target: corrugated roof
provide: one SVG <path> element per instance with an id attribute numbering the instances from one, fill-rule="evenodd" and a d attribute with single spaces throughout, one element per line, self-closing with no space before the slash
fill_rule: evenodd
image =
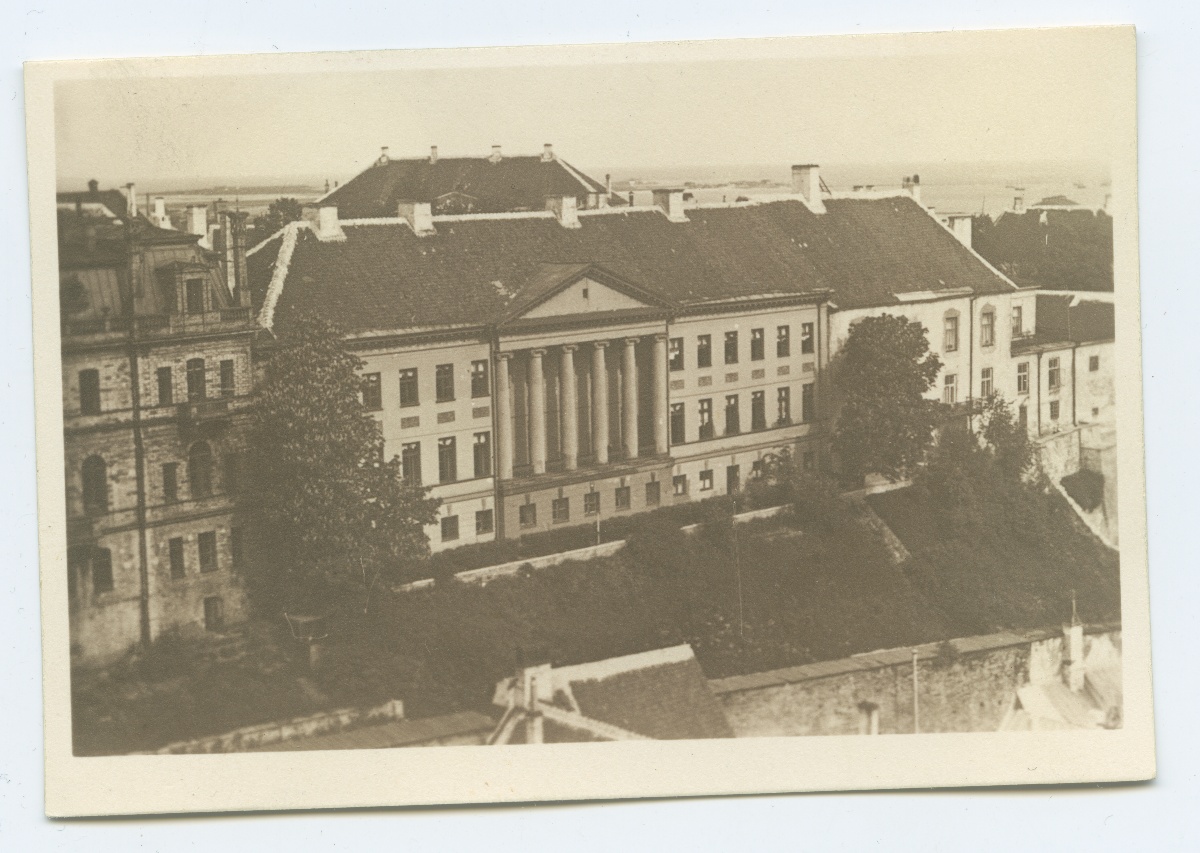
<path id="1" fill-rule="evenodd" d="M 341 218 L 372 218 L 396 216 L 400 200 L 435 203 L 444 197 L 453 205 L 471 203 L 471 212 L 482 213 L 544 209 L 546 195 L 584 195 L 605 192 L 605 187 L 557 158 L 546 160 L 537 155 L 504 157 L 493 163 L 488 157 L 466 158 L 441 158 L 431 163 L 429 158 L 397 159 L 372 166 L 326 196 L 321 204 L 337 206 Z"/>
<path id="2" fill-rule="evenodd" d="M 276 316 L 298 309 L 320 310 L 349 333 L 407 328 L 489 324 L 500 318 L 509 299 L 533 282 L 544 264 L 598 264 L 630 283 L 677 305 L 688 306 L 728 299 L 810 294 L 829 289 L 841 309 L 900 304 L 894 294 L 967 288 L 976 293 L 1008 292 L 1013 286 L 992 271 L 910 198 L 826 200 L 827 214 L 815 215 L 799 200 L 687 210 L 687 223 L 672 223 L 658 211 L 643 208 L 583 215 L 578 229 L 563 228 L 549 215 L 508 218 L 469 217 L 435 221 L 437 234 L 419 238 L 403 223 L 344 225 L 345 242 L 321 242 L 306 225 L 291 226 L 299 231 Z M 253 254 L 250 269 L 256 292 L 264 292 L 278 249 L 271 243 Z"/>

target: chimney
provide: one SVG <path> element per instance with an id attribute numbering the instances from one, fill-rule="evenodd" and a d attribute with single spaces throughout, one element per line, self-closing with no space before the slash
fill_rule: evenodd
<path id="1" fill-rule="evenodd" d="M 555 157 L 551 143 L 544 144 L 544 148 L 541 159 L 544 162 L 554 161 Z"/>
<path id="2" fill-rule="evenodd" d="M 492 163 L 496 163 L 500 162 L 502 158 L 501 151 L 501 146 L 497 144 L 492 146 L 492 152 L 488 160 Z"/>
<path id="3" fill-rule="evenodd" d="M 410 227 L 417 236 L 428 236 L 436 233 L 433 221 L 433 217 L 430 203 L 426 202 L 400 201 L 398 205 L 398 216 L 407 221 Z"/>
<path id="4" fill-rule="evenodd" d="M 973 223 L 971 214 L 949 214 L 947 218 L 948 225 L 956 238 L 967 248 L 971 248 L 972 244 L 972 231 Z"/>
<path id="5" fill-rule="evenodd" d="M 430 150 L 429 164 L 436 164 L 438 161 L 438 145 L 431 145 Z"/>
<path id="6" fill-rule="evenodd" d="M 818 164 L 800 164 L 792 166 L 792 182 L 793 192 L 801 195 L 812 213 L 823 214 L 825 210 L 821 194 L 821 182 Z"/>
<path id="7" fill-rule="evenodd" d="M 389 163 L 388 146 L 381 146 L 381 153 L 375 164 L 381 166 Z"/>
<path id="8" fill-rule="evenodd" d="M 128 206 L 127 213 L 130 217 L 138 217 L 138 204 L 137 200 L 136 187 L 134 183 L 131 182 L 126 185 Z"/>
<path id="9" fill-rule="evenodd" d="M 563 195 L 561 196 L 546 196 L 546 208 L 553 212 L 560 225 L 566 228 L 575 229 L 580 227 L 578 215 L 578 199 L 572 195 Z"/>
<path id="10" fill-rule="evenodd" d="M 683 210 L 683 189 L 670 188 L 672 189 L 654 189 L 653 194 L 653 203 L 664 211 L 671 222 L 688 222 Z"/>
<path id="11" fill-rule="evenodd" d="M 319 240 L 327 242 L 339 242 L 345 240 L 345 234 L 340 225 L 338 217 L 338 208 L 334 206 L 324 205 L 319 208 L 316 233 Z"/>
<path id="12" fill-rule="evenodd" d="M 1013 204 L 1013 212 L 1020 214 L 1024 212 L 1025 208 L 1024 196 L 1023 195 L 1024 190 L 1020 189 L 1014 197 Z"/>
<path id="13" fill-rule="evenodd" d="M 161 228 L 170 228 L 170 222 L 165 210 L 165 199 L 161 196 L 154 197 L 153 215 L 152 219 L 157 226 Z"/>
<path id="14" fill-rule="evenodd" d="M 227 245 L 227 256 L 230 265 L 226 269 L 232 271 L 227 280 L 227 285 L 233 295 L 235 303 L 242 307 L 250 307 L 250 290 L 248 286 L 248 273 L 246 264 L 245 223 L 248 213 L 240 211 L 228 211 L 226 215 L 229 226 L 229 239 Z"/>
<path id="15" fill-rule="evenodd" d="M 911 176 L 905 176 L 902 181 L 902 186 L 919 205 L 921 202 L 920 182 L 919 175 L 915 174 Z"/>
<path id="16" fill-rule="evenodd" d="M 197 235 L 201 238 L 199 243 L 206 248 L 211 248 L 211 244 L 207 242 L 209 234 L 207 216 L 208 210 L 206 205 L 187 205 L 186 226 L 188 233 Z"/>
<path id="17" fill-rule="evenodd" d="M 331 187 L 329 179 L 325 179 L 324 190 L 325 194 L 329 194 Z"/>
<path id="18" fill-rule="evenodd" d="M 90 194 L 95 195 L 98 193 L 98 182 L 95 178 L 88 181 L 88 190 Z"/>

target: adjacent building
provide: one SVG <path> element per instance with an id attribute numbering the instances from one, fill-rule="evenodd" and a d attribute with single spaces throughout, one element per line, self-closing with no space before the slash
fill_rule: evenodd
<path id="1" fill-rule="evenodd" d="M 69 596 L 72 659 L 82 663 L 103 663 L 167 631 L 218 630 L 243 616 L 243 596 L 237 579 L 242 541 L 235 505 L 240 481 L 240 428 L 252 391 L 251 343 L 256 329 L 246 282 L 238 214 L 222 213 L 222 252 L 211 252 L 198 245 L 199 235 L 159 228 L 138 213 L 133 192 L 99 191 L 94 181 L 87 193 L 59 194 L 59 249 Z"/>

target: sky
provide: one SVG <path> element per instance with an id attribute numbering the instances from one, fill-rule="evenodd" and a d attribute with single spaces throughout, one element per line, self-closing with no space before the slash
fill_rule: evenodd
<path id="1" fill-rule="evenodd" d="M 322 176 L 345 181 L 363 168 L 388 144 L 392 156 L 422 156 L 436 143 L 443 156 L 486 154 L 495 143 L 507 153 L 536 153 L 549 141 L 562 158 L 596 173 L 627 167 L 679 167 L 693 164 L 1034 161 L 1057 160 L 1107 163 L 1112 136 L 1111 61 L 1093 42 L 1063 43 L 1061 33 L 974 48 L 893 51 L 844 39 L 782 56 L 771 50 L 741 49 L 736 59 L 663 59 L 642 51 L 633 62 L 609 54 L 592 62 L 514 64 L 510 55 L 495 67 L 448 67 L 446 51 L 437 55 L 440 67 L 363 70 L 353 65 L 317 72 L 286 68 L 233 75 L 154 76 L 116 62 L 103 77 L 59 82 L 56 89 L 56 153 L 60 188 L 97 178 L 105 185 L 222 177 L 234 181 L 257 176 Z"/>

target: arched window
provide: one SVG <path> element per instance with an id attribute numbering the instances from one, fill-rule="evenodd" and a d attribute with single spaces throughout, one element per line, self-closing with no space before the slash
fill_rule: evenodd
<path id="1" fill-rule="evenodd" d="M 188 469 L 191 494 L 193 499 L 204 498 L 212 495 L 213 477 L 212 473 L 213 467 L 212 452 L 207 442 L 199 441 L 192 445 L 189 454 Z"/>
<path id="2" fill-rule="evenodd" d="M 108 512 L 108 498 L 107 467 L 105 461 L 100 456 L 90 456 L 83 461 L 82 470 L 83 492 L 82 493 L 84 512 L 89 515 L 98 515 Z"/>

